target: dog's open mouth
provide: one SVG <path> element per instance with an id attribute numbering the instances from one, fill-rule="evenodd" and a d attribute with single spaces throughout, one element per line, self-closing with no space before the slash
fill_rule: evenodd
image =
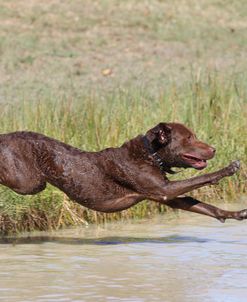
<path id="1" fill-rule="evenodd" d="M 182 157 L 184 161 L 192 167 L 199 170 L 202 169 L 204 169 L 207 165 L 207 163 L 205 159 L 202 159 L 190 154 L 184 153 L 186 154 L 182 154 Z"/>

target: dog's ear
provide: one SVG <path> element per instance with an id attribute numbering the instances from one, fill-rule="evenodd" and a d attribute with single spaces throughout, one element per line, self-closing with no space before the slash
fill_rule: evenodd
<path id="1" fill-rule="evenodd" d="M 167 145 L 171 140 L 171 131 L 172 129 L 170 125 L 166 123 L 160 123 L 151 129 L 147 132 L 147 137 L 148 137 L 150 141 L 157 142 L 161 145 Z"/>

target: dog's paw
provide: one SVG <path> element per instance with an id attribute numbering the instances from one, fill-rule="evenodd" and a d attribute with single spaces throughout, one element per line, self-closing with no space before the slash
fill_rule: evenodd
<path id="1" fill-rule="evenodd" d="M 237 214 L 236 220 L 237 219 L 238 220 L 242 220 L 247 219 L 247 209 L 246 209 L 239 211 Z"/>
<path id="2" fill-rule="evenodd" d="M 238 160 L 236 160 L 232 162 L 229 166 L 225 168 L 226 176 L 230 176 L 236 173 L 240 168 L 240 161 Z"/>

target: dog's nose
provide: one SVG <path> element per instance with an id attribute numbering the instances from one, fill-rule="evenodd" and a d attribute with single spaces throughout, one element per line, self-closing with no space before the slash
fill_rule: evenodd
<path id="1" fill-rule="evenodd" d="M 210 147 L 211 152 L 214 154 L 215 154 L 216 150 L 214 147 Z"/>

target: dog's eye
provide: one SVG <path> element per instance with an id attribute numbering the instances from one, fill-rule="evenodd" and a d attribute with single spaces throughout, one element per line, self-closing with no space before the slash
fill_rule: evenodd
<path id="1" fill-rule="evenodd" d="M 188 141 L 191 141 L 193 139 L 193 135 L 190 134 L 187 138 Z"/>

